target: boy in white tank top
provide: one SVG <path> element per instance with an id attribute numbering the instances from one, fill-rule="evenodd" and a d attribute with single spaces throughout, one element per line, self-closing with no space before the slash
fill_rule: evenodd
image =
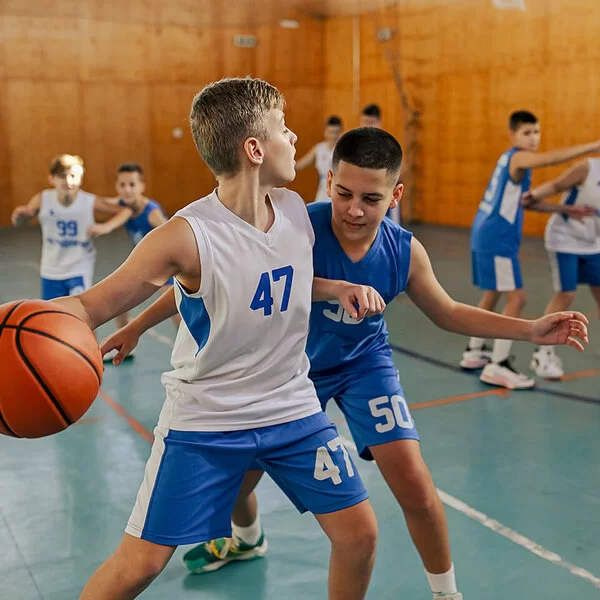
<path id="1" fill-rule="evenodd" d="M 331 162 L 334 148 L 343 131 L 342 121 L 340 117 L 333 115 L 326 120 L 324 132 L 324 140 L 311 148 L 308 153 L 297 161 L 295 167 L 296 171 L 302 170 L 314 163 L 319 176 L 319 182 L 317 191 L 314 202 L 330 202 L 330 198 L 327 194 L 327 174 L 331 168 Z"/>
<path id="2" fill-rule="evenodd" d="M 554 180 L 539 186 L 523 197 L 523 202 L 529 209 L 554 213 L 547 224 L 545 232 L 545 246 L 547 250 L 554 291 L 554 295 L 546 307 L 545 314 L 568 310 L 573 302 L 578 284 L 588 284 L 600 310 L 600 158 L 589 158 L 578 162 Z M 564 375 L 562 361 L 556 354 L 553 346 L 546 346 L 534 350 L 530 367 L 540 378 L 557 379 Z M 543 201 L 547 198 L 562 193 L 561 204 L 554 204 Z"/>
<path id="3" fill-rule="evenodd" d="M 332 423 L 321 410 L 313 385 L 308 378 L 308 361 L 305 350 L 313 282 L 312 261 L 313 232 L 302 199 L 292 191 L 276 188 L 293 180 L 296 135 L 284 125 L 284 99 L 276 88 L 259 79 L 225 79 L 207 86 L 194 98 L 190 118 L 193 136 L 200 154 L 219 181 L 216 191 L 180 210 L 174 218 L 147 234 L 117 271 L 80 296 L 60 299 L 59 303 L 95 328 L 147 299 L 171 277 L 175 277 L 181 323 L 172 357 L 173 370 L 163 375 L 167 396 L 155 433 L 155 441 L 136 503 L 118 551 L 93 574 L 80 599 L 110 600 L 136 598 L 163 569 L 178 546 L 231 535 L 230 516 L 245 473 L 251 468 L 264 468 L 301 512 L 311 510 L 332 543 L 329 583 L 329 599 L 357 600 L 364 599 L 373 566 L 377 532 L 375 518 L 362 482 Z M 379 300 L 354 283 L 340 286 L 325 282 L 314 292 L 322 299 L 338 299 L 355 319 L 380 310 Z"/>
<path id="4" fill-rule="evenodd" d="M 95 261 L 95 249 L 89 230 L 95 224 L 94 211 L 112 214 L 118 213 L 119 207 L 107 199 L 80 190 L 84 172 L 84 161 L 78 156 L 63 153 L 51 161 L 48 180 L 54 189 L 47 189 L 33 196 L 28 204 L 16 207 L 12 214 L 12 222 L 15 227 L 21 226 L 38 216 L 42 232 L 42 253 L 40 270 L 42 299 L 49 300 L 63 296 L 77 294 L 89 288 L 92 283 Z"/>

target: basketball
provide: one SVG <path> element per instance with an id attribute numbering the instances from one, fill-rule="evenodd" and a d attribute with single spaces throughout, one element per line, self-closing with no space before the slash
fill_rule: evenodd
<path id="1" fill-rule="evenodd" d="M 75 423 L 86 412 L 96 397 L 101 383 L 103 369 L 102 356 L 95 336 L 84 322 L 58 305 L 47 301 L 31 300 L 11 302 L 0 306 L 0 424 L 0 433 L 11 437 L 38 438 L 56 433 Z"/>

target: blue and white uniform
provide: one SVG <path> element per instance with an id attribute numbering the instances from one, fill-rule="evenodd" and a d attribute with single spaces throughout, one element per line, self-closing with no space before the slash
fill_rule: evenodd
<path id="1" fill-rule="evenodd" d="M 344 413 L 361 458 L 372 459 L 369 447 L 400 439 L 419 439 L 398 378 L 398 373 L 393 362 L 386 324 L 382 314 L 358 321 L 349 316 L 338 301 L 313 302 L 310 320 L 310 327 L 307 350 L 311 365 L 310 376 L 323 407 L 333 398 Z M 315 277 L 347 281 L 372 287 L 377 290 L 387 304 L 404 291 L 407 284 L 410 265 L 412 234 L 386 218 L 380 226 L 375 240 L 364 258 L 355 264 L 344 252 L 331 227 L 332 205 L 312 204 L 308 208 L 315 235 L 313 259 Z"/>
<path id="2" fill-rule="evenodd" d="M 579 283 L 600 286 L 600 159 L 591 157 L 588 161 L 589 170 L 585 182 L 564 193 L 561 200 L 562 205 L 596 206 L 598 216 L 591 216 L 579 221 L 557 213 L 553 214 L 545 229 L 545 244 L 548 254 L 554 290 L 566 292 L 574 291 Z"/>
<path id="3" fill-rule="evenodd" d="M 149 220 L 149 215 L 155 210 L 159 210 L 164 216 L 165 212 L 159 203 L 150 199 L 145 206 L 142 212 L 138 215 L 129 219 L 125 224 L 126 230 L 135 247 L 153 228 Z M 122 200 L 119 200 L 119 205 L 125 207 L 130 207 L 127 203 Z"/>
<path id="4" fill-rule="evenodd" d="M 366 491 L 333 425 L 323 413 L 308 373 L 309 363 L 305 351 L 311 301 L 313 271 L 312 262 L 313 233 L 302 198 L 287 189 L 275 189 L 270 195 L 276 219 L 267 233 L 258 230 L 225 208 L 215 192 L 178 212 L 176 217 L 185 219 L 195 234 L 201 265 L 201 288 L 192 294 L 176 283 L 176 299 L 182 319 L 172 356 L 173 370 L 163 375 L 167 396 L 155 433 L 155 442 L 126 532 L 156 543 L 174 545 L 193 543 L 230 535 L 230 516 L 245 472 L 252 467 L 264 468 L 300 510 L 327 513 L 349 507 L 367 498 Z"/>
<path id="5" fill-rule="evenodd" d="M 519 183 L 511 179 L 509 169 L 511 159 L 519 149 L 513 148 L 500 156 L 474 220 L 471 232 L 471 242 L 473 283 L 484 290 L 512 291 L 523 287 L 518 254 L 521 242 L 524 211 L 521 202 L 521 197 L 531 186 L 531 169 L 525 170 L 523 178 Z"/>
<path id="6" fill-rule="evenodd" d="M 321 142 L 315 146 L 315 164 L 319 177 L 319 181 L 317 193 L 314 202 L 330 202 L 331 200 L 327 193 L 327 176 L 332 167 L 332 163 L 333 149 L 330 149 L 327 142 Z"/>
<path id="7" fill-rule="evenodd" d="M 40 210 L 38 215 L 42 233 L 42 254 L 40 267 L 42 299 L 49 300 L 59 297 L 78 294 L 89 288 L 92 284 L 96 253 L 93 241 L 87 234 L 88 228 L 95 223 L 94 216 L 95 195 L 79 190 L 73 202 L 67 206 L 60 203 L 55 189 L 49 189 L 41 192 Z"/>

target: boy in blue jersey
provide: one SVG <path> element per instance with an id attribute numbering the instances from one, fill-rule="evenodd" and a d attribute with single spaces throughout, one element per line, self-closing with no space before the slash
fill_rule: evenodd
<path id="1" fill-rule="evenodd" d="M 585 316 L 575 313 L 554 314 L 535 321 L 510 318 L 454 302 L 437 283 L 425 249 L 409 232 L 384 217 L 388 208 L 396 206 L 402 195 L 403 187 L 398 181 L 402 152 L 399 144 L 388 132 L 373 128 L 360 128 L 348 132 L 337 142 L 328 179 L 328 191 L 333 203 L 311 205 L 308 209 L 315 236 L 313 255 L 315 282 L 330 279 L 343 286 L 345 280 L 370 287 L 372 294 L 388 303 L 404 291 L 438 326 L 456 332 L 491 337 L 503 333 L 514 339 L 530 339 L 542 344 L 558 341 L 582 349 L 581 344 L 571 336 L 587 340 Z M 450 551 L 445 513 L 429 472 L 421 455 L 418 436 L 394 365 L 385 322 L 380 313 L 357 321 L 336 301 L 313 300 L 307 349 L 311 365 L 310 375 L 323 408 L 332 397 L 344 413 L 361 457 L 376 462 L 402 509 L 412 538 L 422 558 L 434 598 L 460 600 L 462 596 L 457 589 Z M 193 549 L 184 556 L 184 562 L 193 572 L 213 571 L 233 560 L 244 560 L 264 555 L 268 546 L 258 518 L 256 499 L 252 491 L 263 472 L 253 471 L 248 474 L 232 515 L 233 538 L 212 540 Z M 143 331 L 169 316 L 174 311 L 174 300 L 166 294 L 123 330 L 105 342 L 103 350 L 118 348 L 120 360 L 136 343 Z M 330 465 L 316 465 L 315 474 L 323 478 L 338 477 L 337 469 Z"/>
<path id="2" fill-rule="evenodd" d="M 558 164 L 600 150 L 600 141 L 573 147 L 537 153 L 540 140 L 540 126 L 537 117 L 528 111 L 518 111 L 511 114 L 509 121 L 509 132 L 512 148 L 501 155 L 485 192 L 472 226 L 471 241 L 473 283 L 484 291 L 479 307 L 488 311 L 494 311 L 502 295 L 506 293 L 507 298 L 503 314 L 514 317 L 520 316 L 526 300 L 522 282 L 518 253 L 522 236 L 523 210 L 520 197 L 529 190 L 531 182 L 531 169 Z M 482 336 L 470 338 L 467 348 L 463 353 L 460 365 L 466 369 L 476 369 L 484 367 L 480 377 L 482 382 L 512 389 L 524 389 L 534 387 L 535 381 L 514 369 L 510 355 L 512 341 L 507 339 L 495 339 L 492 352 L 485 346 Z M 561 209 L 564 214 L 572 214 L 573 208 L 566 206 Z"/>
<path id="3" fill-rule="evenodd" d="M 88 233 L 93 237 L 107 234 L 124 225 L 127 232 L 135 247 L 149 232 L 167 222 L 167 217 L 160 204 L 144 195 L 145 189 L 144 174 L 141 166 L 136 163 L 123 163 L 117 168 L 116 188 L 119 198 L 118 205 L 122 208 L 115 216 L 103 223 L 96 224 L 89 228 Z M 115 318 L 117 329 L 125 327 L 129 321 L 129 313 L 125 312 Z M 177 329 L 181 319 L 177 314 L 172 317 L 174 325 Z M 105 362 L 114 360 L 115 352 L 105 355 Z M 165 291 L 174 283 L 171 279 L 166 285 Z"/>

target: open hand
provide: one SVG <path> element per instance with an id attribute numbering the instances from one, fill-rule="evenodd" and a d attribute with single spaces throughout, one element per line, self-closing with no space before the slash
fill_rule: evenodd
<path id="1" fill-rule="evenodd" d="M 534 344 L 541 345 L 569 345 L 580 351 L 584 351 L 584 344 L 589 343 L 587 328 L 589 322 L 586 316 L 578 312 L 559 312 L 546 315 L 534 321 L 532 336 L 531 340 Z"/>
<path id="2" fill-rule="evenodd" d="M 127 326 L 117 331 L 101 342 L 100 349 L 103 356 L 112 350 L 117 350 L 117 354 L 112 361 L 115 366 L 118 366 L 138 344 L 140 335 L 132 328 Z"/>

